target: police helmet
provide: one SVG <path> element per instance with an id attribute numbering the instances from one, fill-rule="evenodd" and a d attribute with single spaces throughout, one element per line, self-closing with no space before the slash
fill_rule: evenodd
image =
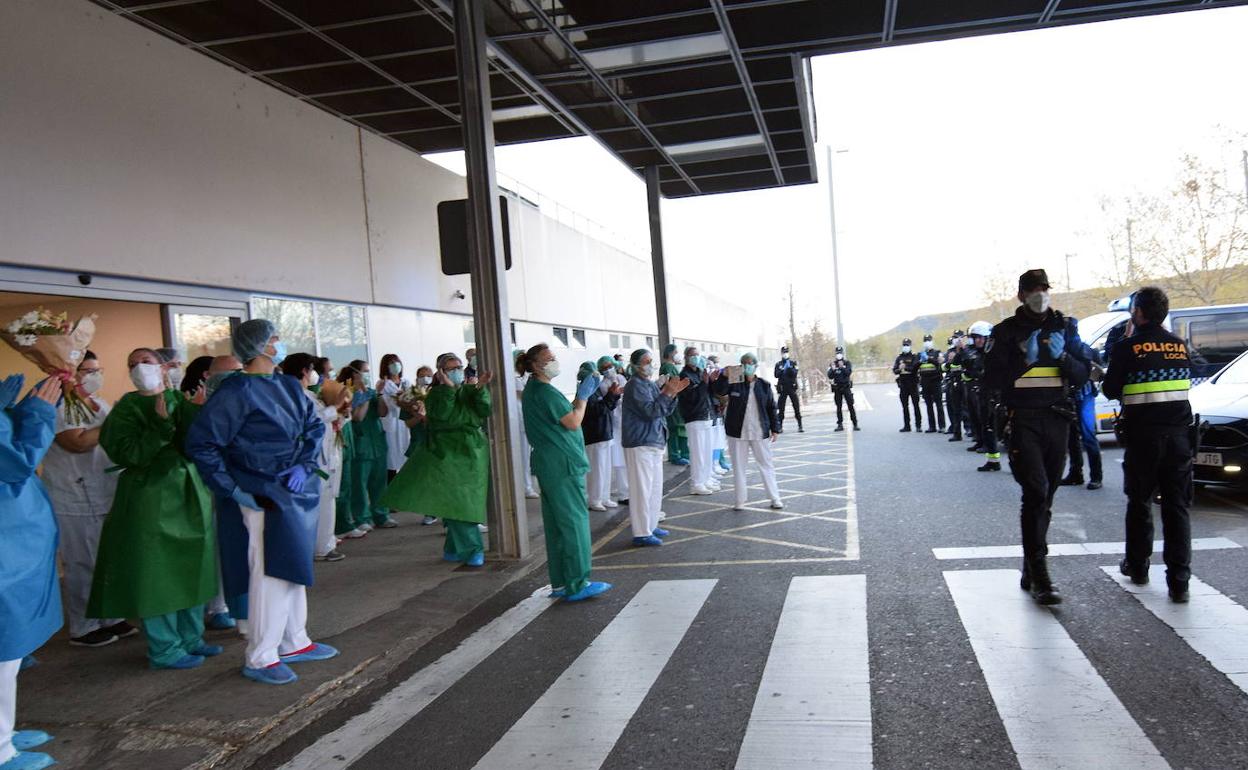
<path id="1" fill-rule="evenodd" d="M 835 349 L 835 353 L 839 354 L 843 354 L 845 349 L 841 346 L 837 346 Z"/>
<path id="2" fill-rule="evenodd" d="M 992 329 L 992 325 L 986 321 L 977 321 L 971 325 L 969 332 L 970 335 L 987 337 L 991 335 Z"/>
<path id="3" fill-rule="evenodd" d="M 912 342 L 910 338 L 904 338 L 902 342 L 903 347 L 904 346 L 911 346 Z"/>

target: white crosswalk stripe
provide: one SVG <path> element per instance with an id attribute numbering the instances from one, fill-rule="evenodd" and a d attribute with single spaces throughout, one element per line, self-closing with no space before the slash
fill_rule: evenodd
<path id="1" fill-rule="evenodd" d="M 1168 625 L 1198 653 L 1209 661 L 1214 668 L 1225 675 L 1242 690 L 1248 693 L 1248 610 L 1194 576 L 1190 581 L 1190 603 L 1178 604 L 1170 601 L 1165 581 L 1165 566 L 1156 565 L 1150 568 L 1150 583 L 1145 586 L 1134 585 L 1114 567 L 1102 568 L 1156 617 Z"/>
<path id="2" fill-rule="evenodd" d="M 549 768 L 597 768 L 602 764 L 692 623 L 717 581 L 711 580 L 650 581 L 562 675 L 477 764 L 478 770 L 543 770 Z"/>
<path id="3" fill-rule="evenodd" d="M 872 768 L 872 737 L 866 605 L 866 581 L 863 575 L 794 577 L 777 627 L 736 766 L 738 770 L 768 770 L 779 767 L 801 770 L 808 768 Z"/>
<path id="4" fill-rule="evenodd" d="M 1105 770 L 1166 770 L 1168 764 L 1051 611 L 1038 606 L 1017 587 L 1018 572 L 1014 570 L 945 571 L 946 580 L 997 709 L 1023 770 L 1084 767 Z"/>

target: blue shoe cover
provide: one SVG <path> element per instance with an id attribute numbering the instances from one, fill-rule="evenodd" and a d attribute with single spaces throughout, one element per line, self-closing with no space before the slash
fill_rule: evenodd
<path id="1" fill-rule="evenodd" d="M 57 763 L 50 755 L 43 753 L 19 751 L 13 758 L 0 765 L 0 770 L 41 770 Z"/>
<path id="2" fill-rule="evenodd" d="M 461 563 L 464 561 L 455 554 L 451 553 L 444 553 L 442 557 L 444 561 L 455 563 Z"/>
<path id="3" fill-rule="evenodd" d="M 181 670 L 197 668 L 202 665 L 204 661 L 204 657 L 194 654 L 188 654 L 171 663 L 165 665 L 151 664 L 152 669 L 168 669 Z"/>
<path id="4" fill-rule="evenodd" d="M 207 644 L 202 643 L 189 651 L 191 655 L 205 657 L 213 657 L 219 655 L 223 652 L 223 646 Z"/>
<path id="5" fill-rule="evenodd" d="M 662 528 L 655 528 L 651 534 L 656 537 L 661 538 L 667 537 L 671 533 L 667 530 Z"/>
<path id="6" fill-rule="evenodd" d="M 632 543 L 634 547 L 651 546 L 659 546 L 663 544 L 663 541 L 657 537 L 650 535 L 652 536 L 640 537 L 634 537 Z"/>
<path id="7" fill-rule="evenodd" d="M 275 665 L 257 669 L 245 667 L 242 671 L 243 676 L 254 681 L 266 684 L 282 685 L 294 682 L 298 679 L 297 674 L 284 663 L 279 663 Z"/>
<path id="8" fill-rule="evenodd" d="M 236 628 L 236 622 L 229 613 L 215 613 L 208 618 L 206 623 L 206 627 L 212 630 L 228 630 Z"/>
<path id="9" fill-rule="evenodd" d="M 672 462 L 673 465 L 682 466 L 690 466 L 690 460 L 683 458 L 678 458 Z"/>
<path id="10" fill-rule="evenodd" d="M 340 652 L 335 648 L 327 644 L 313 643 L 310 649 L 286 655 L 280 655 L 280 659 L 282 663 L 289 663 L 326 660 L 337 656 Z"/>
<path id="11" fill-rule="evenodd" d="M 465 563 L 471 567 L 480 567 L 484 565 L 485 561 L 484 554 L 479 552 L 472 555 Z"/>
<path id="12" fill-rule="evenodd" d="M 556 599 L 565 597 L 567 594 L 566 588 L 562 588 L 553 589 L 547 596 L 547 598 Z"/>
<path id="13" fill-rule="evenodd" d="M 573 594 L 566 596 L 564 600 L 568 602 L 572 602 L 581 601 L 606 592 L 612 588 L 612 584 L 604 582 L 590 582 L 581 590 Z"/>
<path id="14" fill-rule="evenodd" d="M 24 656 L 19 666 L 19 671 L 23 671 L 39 665 L 39 661 L 32 655 Z"/>
<path id="15" fill-rule="evenodd" d="M 48 743 L 54 737 L 43 731 L 37 730 L 23 730 L 14 732 L 11 741 L 15 750 L 24 751 Z"/>

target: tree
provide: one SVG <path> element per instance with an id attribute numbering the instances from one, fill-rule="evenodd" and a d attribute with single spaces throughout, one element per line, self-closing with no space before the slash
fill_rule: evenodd
<path id="1" fill-rule="evenodd" d="M 1017 294 L 1017 279 L 1010 277 L 1002 267 L 998 265 L 993 272 L 984 272 L 981 296 L 987 304 L 991 313 L 1002 317 L 1011 314 Z"/>

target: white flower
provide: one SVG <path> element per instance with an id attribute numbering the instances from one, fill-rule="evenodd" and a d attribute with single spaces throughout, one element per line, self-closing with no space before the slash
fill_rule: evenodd
<path id="1" fill-rule="evenodd" d="M 38 311 L 33 310 L 23 315 L 21 319 L 20 319 L 23 325 L 32 325 L 38 322 L 40 319 Z"/>
<path id="2" fill-rule="evenodd" d="M 16 334 L 22 329 L 22 324 L 20 319 L 16 319 L 8 325 L 7 330 L 10 334 Z"/>
<path id="3" fill-rule="evenodd" d="M 16 338 L 17 343 L 22 346 L 32 346 L 36 344 L 37 340 L 37 336 L 32 334 L 26 334 L 22 335 L 17 335 Z"/>

